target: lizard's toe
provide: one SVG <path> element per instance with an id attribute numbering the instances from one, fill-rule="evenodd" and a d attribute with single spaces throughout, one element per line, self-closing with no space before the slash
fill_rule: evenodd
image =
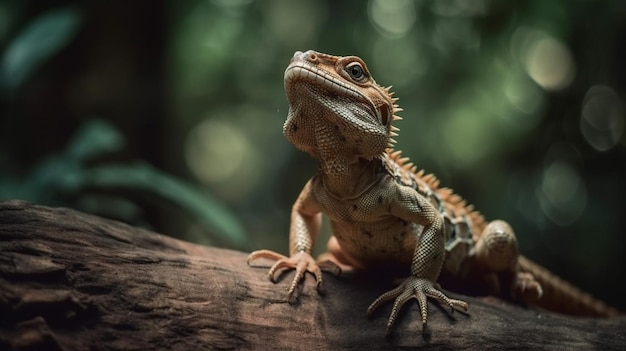
<path id="1" fill-rule="evenodd" d="M 543 294 L 543 290 L 540 283 L 536 280 L 533 274 L 525 272 L 519 272 L 516 280 L 513 287 L 513 292 L 514 296 L 518 296 L 522 300 L 526 302 L 533 302 L 539 300 Z"/>
<path id="2" fill-rule="evenodd" d="M 342 273 L 342 269 L 339 265 L 334 262 L 330 260 L 324 260 L 322 261 L 318 261 L 318 265 L 321 270 L 333 274 L 334 276 L 338 276 Z"/>
<path id="3" fill-rule="evenodd" d="M 433 287 L 434 288 L 428 288 L 424 291 L 428 296 L 437 299 L 441 303 L 450 307 L 452 313 L 456 309 L 461 309 L 467 312 L 468 305 L 465 301 L 448 298 L 444 293 L 437 289 Z"/>
<path id="4" fill-rule="evenodd" d="M 270 250 L 256 250 L 258 251 L 254 251 L 248 256 L 247 261 L 247 265 L 251 265 L 252 261 L 256 260 L 260 258 L 265 258 L 271 260 L 277 260 L 286 259 L 287 257 L 283 255 Z"/>

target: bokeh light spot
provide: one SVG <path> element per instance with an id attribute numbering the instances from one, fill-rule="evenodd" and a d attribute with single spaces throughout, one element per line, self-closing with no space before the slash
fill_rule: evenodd
<path id="1" fill-rule="evenodd" d="M 561 160 L 555 160 L 546 167 L 543 172 L 542 181 L 538 193 L 539 203 L 545 215 L 558 225 L 565 226 L 570 224 L 577 220 L 583 212 L 586 206 L 587 198 L 587 193 L 585 185 L 576 169 L 568 163 Z"/>
<path id="2" fill-rule="evenodd" d="M 593 86 L 587 92 L 583 102 L 580 123 L 581 131 L 587 142 L 594 148 L 599 151 L 606 151 L 617 145 L 622 137 L 624 130 L 624 109 L 622 101 L 616 93 L 610 88 L 606 86 Z"/>
<path id="3" fill-rule="evenodd" d="M 529 49 L 524 61 L 526 69 L 530 77 L 539 85 L 548 90 L 560 90 L 570 85 L 575 75 L 574 61 L 567 47 L 554 38 L 546 37 L 535 42 Z"/>
<path id="4" fill-rule="evenodd" d="M 250 159 L 253 151 L 246 138 L 236 126 L 221 120 L 214 119 L 201 122 L 189 132 L 185 144 L 185 158 L 191 171 L 202 183 L 212 185 L 223 183 L 238 176 L 246 165 L 246 161 Z"/>
<path id="5" fill-rule="evenodd" d="M 511 52 L 513 56 L 519 59 L 528 75 L 539 85 L 547 90 L 560 90 L 565 88 L 570 85 L 574 78 L 576 70 L 574 60 L 568 48 L 560 41 L 550 36 L 543 31 L 522 26 L 515 31 L 511 39 Z"/>
<path id="6" fill-rule="evenodd" d="M 382 35 L 389 37 L 402 37 L 410 31 L 414 25 L 416 20 L 416 10 L 413 1 L 409 0 L 370 0 L 368 6 L 368 14 L 371 22 Z"/>

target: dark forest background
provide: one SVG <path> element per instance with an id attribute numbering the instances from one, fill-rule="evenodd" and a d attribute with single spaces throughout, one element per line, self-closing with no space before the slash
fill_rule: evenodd
<path id="1" fill-rule="evenodd" d="M 194 242 L 244 250 L 267 248 L 287 252 L 289 211 L 302 186 L 316 170 L 316 161 L 292 147 L 281 134 L 287 108 L 283 90 L 283 72 L 295 50 L 312 49 L 338 55 L 362 56 L 379 84 L 393 86 L 404 112 L 398 146 L 411 159 L 475 204 L 489 219 L 502 218 L 514 225 L 523 254 L 625 311 L 625 251 L 626 139 L 624 135 L 626 78 L 626 3 L 620 0 L 518 0 L 365 1 L 223 0 L 50 1 L 2 0 L 0 8 L 0 199 L 19 198 L 46 205 L 70 207 L 126 222 Z M 325 238 L 321 237 L 317 248 L 323 250 Z"/>

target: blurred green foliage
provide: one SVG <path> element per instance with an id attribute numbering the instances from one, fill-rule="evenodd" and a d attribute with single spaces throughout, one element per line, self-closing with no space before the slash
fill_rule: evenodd
<path id="1" fill-rule="evenodd" d="M 112 164 L 89 166 L 89 162 L 108 153 L 118 151 L 124 144 L 124 137 L 115 130 L 109 123 L 102 120 L 90 120 L 80 127 L 75 137 L 61 155 L 52 155 L 38 164 L 29 176 L 19 178 L 0 176 L 0 199 L 21 199 L 42 204 L 69 206 L 132 223 L 142 214 L 141 207 L 130 199 L 127 195 L 117 193 L 126 191 L 141 192 L 155 196 L 162 201 L 168 201 L 174 204 L 175 208 L 183 211 L 196 218 L 221 244 L 244 248 L 248 247 L 243 229 L 240 224 L 216 199 L 181 180 L 166 174 L 143 162 L 122 165 Z M 149 228 L 150 223 L 138 222 Z"/>
<path id="2" fill-rule="evenodd" d="M 317 168 L 314 160 L 289 145 L 280 130 L 288 109 L 283 91 L 282 74 L 295 50 L 315 49 L 329 54 L 361 56 L 380 85 L 391 85 L 404 109 L 398 146 L 420 166 L 436 174 L 490 218 L 504 218 L 515 227 L 523 253 L 559 274 L 626 310 L 620 296 L 626 292 L 616 277 L 623 277 L 626 222 L 622 213 L 626 187 L 626 150 L 624 97 L 626 90 L 626 54 L 622 38 L 626 31 L 626 3 L 619 0 L 521 0 L 513 1 L 473 0 L 308 1 L 304 0 L 76 1 L 11 1 L 0 2 L 0 84 L 3 88 L 0 125 L 0 198 L 18 197 L 44 204 L 69 206 L 151 228 L 187 240 L 242 249 L 269 248 L 286 252 L 289 210 L 300 189 Z"/>
<path id="3" fill-rule="evenodd" d="M 56 53 L 72 39 L 78 31 L 81 17 L 79 12 L 73 6 L 49 11 L 33 19 L 12 39 L 5 49 L 0 66 L 0 87 L 5 94 L 11 92 L 17 88 L 51 56 Z"/>

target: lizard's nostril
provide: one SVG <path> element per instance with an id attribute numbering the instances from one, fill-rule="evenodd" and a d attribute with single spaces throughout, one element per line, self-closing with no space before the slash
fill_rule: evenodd
<path id="1" fill-rule="evenodd" d="M 308 50 L 310 51 L 306 51 L 303 55 L 302 53 L 303 59 L 304 59 L 311 62 L 314 62 L 318 60 L 318 56 L 316 52 L 312 50 Z"/>

